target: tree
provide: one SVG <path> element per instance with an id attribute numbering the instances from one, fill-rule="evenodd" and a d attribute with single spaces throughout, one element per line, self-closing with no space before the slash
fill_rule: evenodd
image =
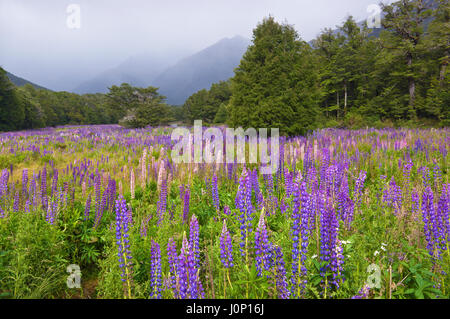
<path id="1" fill-rule="evenodd" d="M 219 107 L 214 119 L 214 123 L 219 124 L 224 124 L 226 123 L 228 118 L 228 114 L 227 105 L 224 103 L 222 103 Z"/>
<path id="2" fill-rule="evenodd" d="M 209 90 L 203 89 L 190 96 L 183 105 L 183 113 L 184 111 L 188 123 L 192 124 L 194 120 L 202 120 L 206 123 L 211 123 L 215 122 L 215 117 L 222 103 L 228 103 L 232 94 L 230 81 L 220 81 L 220 82 L 212 84 Z"/>
<path id="3" fill-rule="evenodd" d="M 24 108 L 23 104 L 19 101 L 15 87 L 10 81 L 6 74 L 6 71 L 0 67 L 0 131 L 5 131 L 21 129 L 22 127 L 25 116 Z"/>
<path id="4" fill-rule="evenodd" d="M 26 129 L 33 129 L 40 128 L 45 126 L 45 115 L 38 101 L 33 97 L 31 95 L 28 90 L 33 89 L 34 91 L 34 87 L 30 84 L 26 84 L 23 88 L 17 88 L 18 101 L 22 106 L 24 110 L 24 119 L 22 127 Z"/>
<path id="5" fill-rule="evenodd" d="M 428 31 L 428 35 L 422 43 L 423 50 L 427 52 L 426 60 L 428 61 L 428 71 L 430 82 L 430 86 L 426 93 L 426 101 L 422 116 L 435 117 L 440 119 L 443 125 L 447 126 L 450 125 L 450 95 L 449 91 L 450 81 L 448 74 L 448 65 L 450 61 L 450 4 L 448 0 L 441 0 L 436 8 L 433 12 L 433 21 L 429 24 Z M 440 72 L 435 72 L 437 68 Z"/>
<path id="6" fill-rule="evenodd" d="M 267 17 L 253 30 L 253 44 L 249 46 L 232 79 L 232 96 L 230 102 L 230 124 L 235 127 L 278 128 L 284 134 L 302 134 L 318 126 L 317 120 L 320 112 L 318 106 L 320 101 L 319 80 L 317 69 L 317 60 L 308 44 L 301 40 L 293 27 L 287 24 L 279 24 L 271 17 Z"/>
<path id="7" fill-rule="evenodd" d="M 431 2 L 426 0 L 401 0 L 389 5 L 380 4 L 386 16 L 382 21 L 382 25 L 388 32 L 382 32 L 383 45 L 385 49 L 392 51 L 395 56 L 404 67 L 400 70 L 399 77 L 405 79 L 408 84 L 408 93 L 409 97 L 408 106 L 408 112 L 407 116 L 411 119 L 415 119 L 417 117 L 415 105 L 416 97 L 416 81 L 420 78 L 419 69 L 420 60 L 418 58 L 421 53 L 418 49 L 424 35 L 424 23 L 431 14 Z"/>
<path id="8" fill-rule="evenodd" d="M 121 124 L 130 127 L 144 127 L 149 125 L 154 126 L 166 124 L 173 119 L 170 116 L 170 111 L 167 105 L 164 101 L 165 97 L 159 94 L 157 88 L 153 87 L 141 88 L 133 87 L 125 83 L 119 87 L 113 86 L 107 95 L 108 97 L 110 107 L 114 106 L 118 106 L 118 112 L 112 115 L 114 119 L 121 115 L 124 115 L 120 121 Z"/>

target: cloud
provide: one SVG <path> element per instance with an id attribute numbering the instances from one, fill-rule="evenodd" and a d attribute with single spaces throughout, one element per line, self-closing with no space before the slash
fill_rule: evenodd
<path id="1" fill-rule="evenodd" d="M 237 35 L 251 38 L 253 28 L 262 18 L 271 14 L 280 22 L 286 21 L 294 25 L 303 39 L 312 40 L 324 27 L 334 27 L 350 14 L 359 20 L 367 19 L 367 6 L 377 2 L 370 0 L 279 0 L 148 0 L 0 0 L 0 65 L 9 71 L 32 81 L 56 90 L 70 90 L 82 81 L 86 80 L 105 70 L 115 66 L 132 56 L 149 52 L 159 55 L 177 51 L 182 56 L 202 49 L 216 42 L 222 38 Z M 79 4 L 81 23 L 79 29 L 72 29 L 67 26 L 67 7 L 71 4 Z"/>

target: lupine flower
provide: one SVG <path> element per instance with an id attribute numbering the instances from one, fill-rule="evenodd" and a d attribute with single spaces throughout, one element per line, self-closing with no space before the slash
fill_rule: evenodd
<path id="1" fill-rule="evenodd" d="M 19 203 L 20 199 L 19 195 L 19 191 L 16 191 L 14 199 L 13 207 L 13 211 L 16 212 L 20 211 L 19 210 Z"/>
<path id="2" fill-rule="evenodd" d="M 163 179 L 160 189 L 160 198 L 157 204 L 158 225 L 163 221 L 164 215 L 167 211 L 167 180 Z"/>
<path id="3" fill-rule="evenodd" d="M 224 218 L 222 231 L 220 239 L 220 257 L 224 268 L 229 268 L 233 267 L 232 245 L 230 233 L 229 232 L 226 225 L 226 221 Z"/>
<path id="4" fill-rule="evenodd" d="M 161 255 L 160 246 L 156 242 L 152 241 L 151 252 L 151 262 L 150 285 L 150 298 L 159 299 L 161 298 L 162 285 L 161 262 Z"/>
<path id="5" fill-rule="evenodd" d="M 85 216 L 85 220 L 89 219 L 90 208 L 91 204 L 91 195 L 90 193 L 86 201 L 84 216 Z"/>
<path id="6" fill-rule="evenodd" d="M 190 204 L 190 189 L 191 188 L 187 187 L 184 192 L 184 196 L 183 211 L 183 222 L 187 222 L 189 216 Z"/>
<path id="7" fill-rule="evenodd" d="M 338 241 L 337 237 L 339 225 L 336 218 L 335 213 L 331 206 L 325 207 L 326 204 L 324 199 L 322 199 L 321 212 L 320 242 L 320 259 L 326 264 L 321 270 L 321 275 L 325 279 L 327 271 L 333 274 L 332 282 L 339 289 L 339 282 L 338 277 L 342 271 L 341 267 L 342 263 L 341 258 L 341 247 L 338 246 Z"/>
<path id="8" fill-rule="evenodd" d="M 266 227 L 264 219 L 264 208 L 261 213 L 257 228 L 255 232 L 255 254 L 257 274 L 259 277 L 262 276 L 262 270 L 268 270 L 270 266 L 268 262 L 269 246 L 268 236 Z"/>
<path id="9" fill-rule="evenodd" d="M 131 297 L 131 279 L 132 264 L 131 260 L 132 258 L 130 250 L 129 237 L 129 225 L 128 212 L 126 202 L 121 196 L 116 202 L 115 208 L 116 214 L 116 242 L 118 246 L 118 254 L 119 266 L 121 270 L 121 279 L 125 286 L 125 288 L 128 293 L 128 297 Z"/>
<path id="10" fill-rule="evenodd" d="M 57 203 L 55 200 L 51 200 L 49 204 L 48 203 L 47 211 L 46 220 L 49 224 L 53 225 L 55 220 L 57 209 Z"/>
<path id="11" fill-rule="evenodd" d="M 286 276 L 285 264 L 282 252 L 281 251 L 280 247 L 275 247 L 274 252 L 275 250 L 275 265 L 274 269 L 275 273 L 275 279 L 277 294 L 280 299 L 289 299 L 290 295 L 290 293 L 288 288 L 288 284 Z"/>
<path id="12" fill-rule="evenodd" d="M 44 166 L 41 176 L 41 197 L 42 205 L 44 209 L 47 209 L 47 195 L 46 176 L 46 166 Z"/>
<path id="13" fill-rule="evenodd" d="M 24 169 L 22 172 L 22 193 L 24 197 L 27 196 L 28 180 L 28 169 Z"/>
<path id="14" fill-rule="evenodd" d="M 383 199 L 384 203 L 389 207 L 395 208 L 395 211 L 398 212 L 402 205 L 402 193 L 401 189 L 395 182 L 395 181 L 394 177 L 392 177 L 388 187 L 384 190 Z"/>
<path id="15" fill-rule="evenodd" d="M 229 206 L 225 206 L 224 209 L 224 214 L 227 216 L 229 216 L 231 211 L 230 210 Z"/>
<path id="16" fill-rule="evenodd" d="M 200 265 L 199 254 L 200 256 L 199 245 L 199 226 L 198 221 L 195 215 L 192 215 L 190 223 L 189 242 L 191 248 L 190 249 L 193 253 L 195 265 L 198 269 Z"/>
<path id="17" fill-rule="evenodd" d="M 293 186 L 294 199 L 292 217 L 293 220 L 292 231 L 293 246 L 292 251 L 292 292 L 294 297 L 299 297 L 300 293 L 300 290 L 305 288 L 306 280 L 299 282 L 297 277 L 301 276 L 305 277 L 307 271 L 305 266 L 306 256 L 308 250 L 309 236 L 308 224 L 311 207 L 311 197 L 307 192 L 307 186 L 305 181 L 302 181 L 299 190 L 299 178 Z M 299 247 L 299 242 L 301 242 L 301 247 Z M 300 203 L 301 205 L 301 213 L 300 210 Z"/>
<path id="18" fill-rule="evenodd" d="M 361 171 L 359 174 L 359 176 L 356 181 L 355 188 L 355 203 L 359 206 L 361 205 L 362 195 L 362 191 L 364 186 L 364 182 L 366 178 L 367 173 L 365 171 Z"/>
<path id="19" fill-rule="evenodd" d="M 30 201 L 27 199 L 25 203 L 24 211 L 27 213 L 31 212 L 30 211 Z M 0 214 L 1 216 L 1 212 Z"/>
<path id="20" fill-rule="evenodd" d="M 242 257 L 247 257 L 248 237 L 251 231 L 251 215 L 253 211 L 251 200 L 251 187 L 248 172 L 244 169 L 239 182 L 239 186 L 238 191 L 236 195 L 235 202 L 236 207 L 240 212 L 239 220 L 241 225 L 240 224 L 241 236 L 240 249 Z"/>
<path id="21" fill-rule="evenodd" d="M 366 299 L 370 291 L 370 287 L 368 285 L 364 285 L 360 290 L 357 295 L 354 296 L 350 299 Z"/>
<path id="22" fill-rule="evenodd" d="M 216 174 L 214 174 L 212 180 L 211 188 L 213 201 L 214 206 L 217 212 L 220 210 L 219 194 L 218 191 L 217 178 Z"/>
<path id="23" fill-rule="evenodd" d="M 432 257 L 436 257 L 435 255 L 436 241 L 437 236 L 439 236 L 437 224 L 437 218 L 434 205 L 434 196 L 430 186 L 428 186 L 425 190 L 422 197 L 422 217 L 424 225 L 424 232 L 427 243 L 427 249 L 429 253 Z"/>
<path id="24" fill-rule="evenodd" d="M 202 285 L 199 277 L 199 273 L 198 269 L 195 264 L 194 257 L 194 253 L 184 234 L 183 239 L 182 246 L 180 254 L 178 258 L 177 281 L 177 285 L 179 292 L 180 298 L 185 299 L 194 299 L 203 298 L 204 294 Z"/>

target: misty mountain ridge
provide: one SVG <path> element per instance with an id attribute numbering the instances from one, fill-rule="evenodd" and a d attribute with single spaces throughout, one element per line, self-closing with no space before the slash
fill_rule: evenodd
<path id="1" fill-rule="evenodd" d="M 228 79 L 233 76 L 234 72 L 247 48 L 251 44 L 251 40 L 238 36 L 230 38 L 225 38 L 198 52 L 182 59 L 174 59 L 172 64 L 167 57 L 157 56 L 142 56 L 130 58 L 115 68 L 104 72 L 92 79 L 81 84 L 75 88 L 74 92 L 82 94 L 87 93 L 108 93 L 108 87 L 126 82 L 131 85 L 141 87 L 154 86 L 160 88 L 158 92 L 167 97 L 168 104 L 181 105 L 191 95 L 201 89 L 207 89 L 214 83 Z"/>
<path id="2" fill-rule="evenodd" d="M 41 89 L 48 90 L 47 88 L 43 87 L 32 82 L 15 75 L 5 70 L 6 72 L 6 74 L 10 81 L 17 86 L 23 86 L 27 84 L 29 84 L 36 88 L 37 89 Z"/>

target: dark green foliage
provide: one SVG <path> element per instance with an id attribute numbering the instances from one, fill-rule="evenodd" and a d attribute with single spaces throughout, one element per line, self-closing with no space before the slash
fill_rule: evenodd
<path id="1" fill-rule="evenodd" d="M 10 81 L 5 72 L 1 67 L 0 69 L 0 131 L 13 130 L 21 128 L 25 117 L 24 106 L 20 101 L 18 97 L 14 85 Z"/>
<path id="2" fill-rule="evenodd" d="M 125 116 L 120 119 L 120 123 L 129 127 L 144 127 L 149 125 L 156 126 L 165 124 L 174 119 L 170 117 L 171 113 L 170 110 L 164 101 L 165 97 L 161 95 L 157 92 L 158 89 L 153 87 L 143 88 L 132 87 L 126 83 L 123 83 L 120 87 L 114 86 L 110 88 L 110 93 L 107 94 L 108 100 L 108 106 L 111 111 L 118 110 L 115 114 L 115 116 Z"/>
<path id="3" fill-rule="evenodd" d="M 231 95 L 231 85 L 229 81 L 221 81 L 221 82 L 212 84 L 211 88 L 208 90 L 203 89 L 195 93 L 187 99 L 183 106 L 183 111 L 186 121 L 192 124 L 194 120 L 202 120 L 207 123 L 218 123 L 215 119 L 221 105 L 229 102 Z M 223 110 L 222 112 L 221 118 L 226 120 L 226 113 L 224 117 Z"/>
<path id="4" fill-rule="evenodd" d="M 316 125 L 319 113 L 320 90 L 318 84 L 317 59 L 308 45 L 299 39 L 297 32 L 290 25 L 278 23 L 270 16 L 262 21 L 253 32 L 253 43 L 248 49 L 235 72 L 235 76 L 232 80 L 232 97 L 230 101 L 230 115 L 229 122 L 230 126 L 254 127 L 258 128 L 267 127 L 279 127 L 281 132 L 291 134 L 303 134 Z"/>

